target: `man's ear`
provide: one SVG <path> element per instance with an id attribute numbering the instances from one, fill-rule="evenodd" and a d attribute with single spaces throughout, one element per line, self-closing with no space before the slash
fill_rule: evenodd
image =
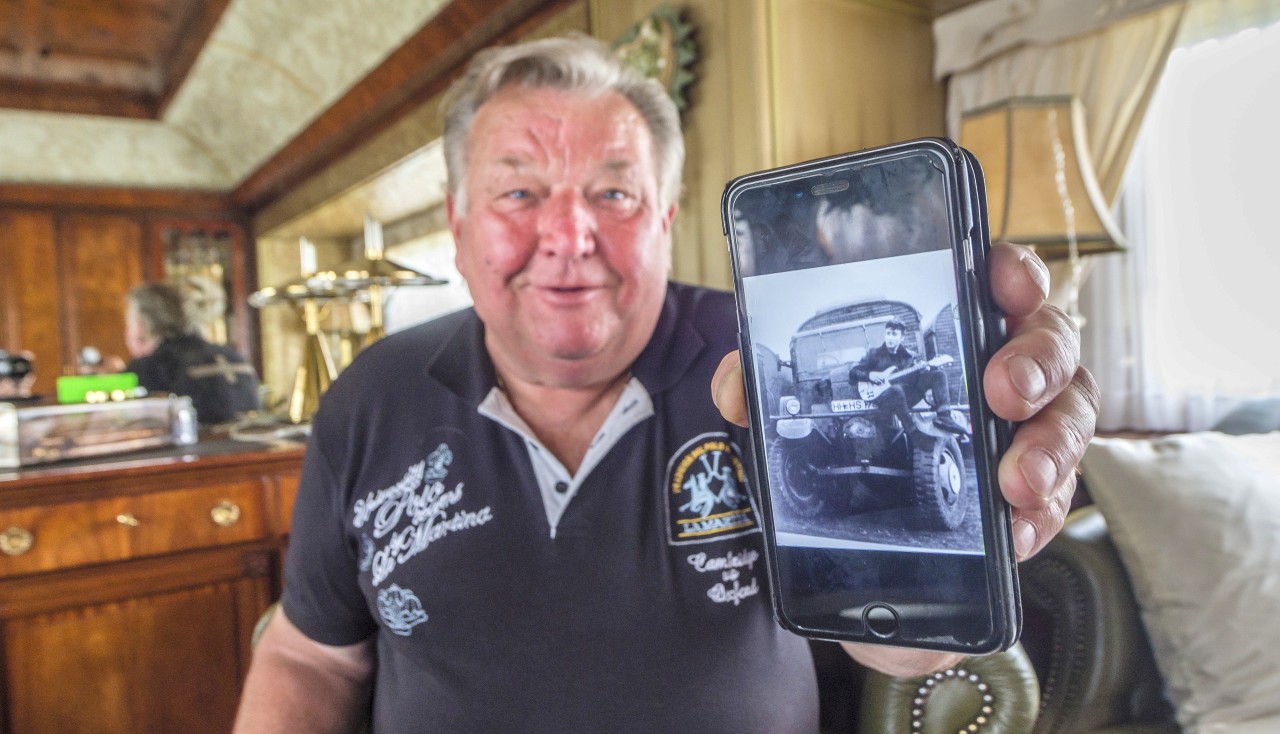
<path id="1" fill-rule="evenodd" d="M 673 269 L 673 256 L 672 252 L 673 248 L 673 222 L 678 210 L 678 203 L 673 202 L 664 214 L 661 221 L 662 233 L 662 238 L 665 239 L 666 254 L 666 275 L 669 280 L 672 277 Z"/>
<path id="2" fill-rule="evenodd" d="M 458 228 L 462 215 L 456 208 L 455 196 L 451 193 L 447 193 L 445 199 L 446 215 L 448 226 L 456 240 L 458 236 Z"/>
<path id="3" fill-rule="evenodd" d="M 461 274 L 465 275 L 463 259 L 461 255 L 461 239 L 460 232 L 464 215 L 458 211 L 453 193 L 448 193 L 445 198 L 446 216 L 449 229 L 453 237 L 455 245 L 455 265 Z"/>

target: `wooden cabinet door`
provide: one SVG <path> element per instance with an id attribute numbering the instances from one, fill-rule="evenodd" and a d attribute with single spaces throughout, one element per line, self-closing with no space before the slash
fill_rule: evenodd
<path id="1" fill-rule="evenodd" d="M 181 732 L 185 734 L 224 733 L 230 730 L 248 665 L 252 627 L 271 600 L 274 551 L 264 547 L 242 547 L 190 553 L 0 582 L 0 629 L 5 685 L 2 702 L 4 731 L 19 734 Z"/>
<path id="2" fill-rule="evenodd" d="M 37 394 L 52 394 L 62 361 L 56 233 L 53 215 L 47 211 L 0 210 L 0 347 L 9 351 L 25 350 L 34 353 L 37 378 L 33 391 Z"/>
<path id="3" fill-rule="evenodd" d="M 124 340 L 125 298 L 129 290 L 143 280 L 143 231 L 137 219 L 130 216 L 106 214 L 70 214 L 62 218 L 58 228 L 58 243 L 60 266 L 59 286 L 63 300 L 64 325 L 63 368 L 74 372 L 77 354 L 84 346 L 94 346 L 104 357 L 116 355 L 128 362 L 129 357 Z"/>

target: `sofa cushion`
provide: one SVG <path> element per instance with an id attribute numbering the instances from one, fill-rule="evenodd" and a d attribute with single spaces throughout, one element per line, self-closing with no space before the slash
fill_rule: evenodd
<path id="1" fill-rule="evenodd" d="M 1182 726 L 1191 732 L 1244 732 L 1280 714 L 1280 550 L 1280 432 L 1238 436 L 1209 432 L 1150 439 L 1094 439 L 1082 464 L 1090 494 L 1105 516 L 1114 542 L 1132 581 L 1157 661 Z"/>
<path id="2" fill-rule="evenodd" d="M 1236 407 L 1214 425 L 1213 430 L 1236 435 L 1254 433 L 1263 433 L 1280 430 L 1280 397 L 1249 400 Z"/>

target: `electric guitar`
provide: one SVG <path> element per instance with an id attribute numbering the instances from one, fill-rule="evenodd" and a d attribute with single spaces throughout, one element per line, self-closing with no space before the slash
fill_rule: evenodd
<path id="1" fill-rule="evenodd" d="M 894 366 L 891 366 L 882 372 L 875 374 L 883 374 L 885 377 L 883 382 L 877 383 L 869 381 L 859 381 L 857 387 L 859 394 L 863 400 L 873 400 L 877 398 L 891 386 L 892 381 L 902 378 L 924 368 L 931 366 L 935 367 L 947 364 L 955 360 L 950 355 L 940 355 L 925 362 L 920 362 L 901 370 Z"/>

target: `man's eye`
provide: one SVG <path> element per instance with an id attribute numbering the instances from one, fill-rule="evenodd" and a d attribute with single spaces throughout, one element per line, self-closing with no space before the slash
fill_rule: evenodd
<path id="1" fill-rule="evenodd" d="M 524 189 L 518 189 L 509 191 L 504 194 L 504 198 L 515 200 L 521 200 L 531 198 L 533 194 L 529 191 Z"/>
<path id="2" fill-rule="evenodd" d="M 604 190 L 599 194 L 599 198 L 603 201 L 613 204 L 632 202 L 635 198 L 630 191 L 624 189 L 614 188 Z"/>

